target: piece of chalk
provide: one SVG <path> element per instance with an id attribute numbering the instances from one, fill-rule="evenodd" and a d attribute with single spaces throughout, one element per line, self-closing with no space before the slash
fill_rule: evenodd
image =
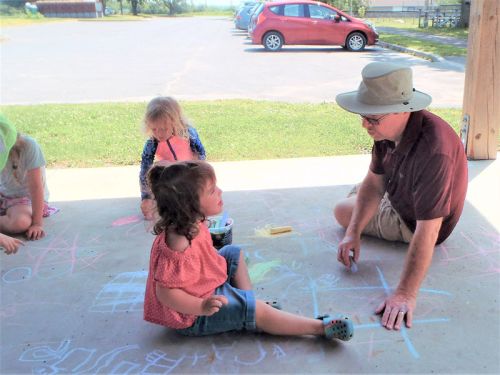
<path id="1" fill-rule="evenodd" d="M 290 226 L 283 226 L 279 227 L 274 227 L 270 229 L 270 234 L 278 234 L 282 233 L 291 232 L 292 231 L 292 227 Z"/>
<path id="2" fill-rule="evenodd" d="M 357 272 L 358 270 L 358 268 L 355 261 L 354 262 L 354 258 L 353 256 L 349 256 L 350 262 L 350 270 L 353 272 Z"/>

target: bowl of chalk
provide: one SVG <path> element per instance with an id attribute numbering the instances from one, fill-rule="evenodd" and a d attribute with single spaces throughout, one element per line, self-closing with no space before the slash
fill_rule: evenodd
<path id="1" fill-rule="evenodd" d="M 221 214 L 222 215 L 208 217 L 207 219 L 209 231 L 211 235 L 214 247 L 219 250 L 224 246 L 232 244 L 232 233 L 233 219 L 228 217 L 227 211 Z"/>

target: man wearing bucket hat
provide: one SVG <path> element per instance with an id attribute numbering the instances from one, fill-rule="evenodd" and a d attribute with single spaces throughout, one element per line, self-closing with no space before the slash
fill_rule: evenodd
<path id="1" fill-rule="evenodd" d="M 15 128 L 4 116 L 0 114 L 0 172 L 2 172 L 7 162 L 9 155 L 11 149 L 15 143 L 17 138 L 17 132 Z M 0 247 L 4 248 L 7 254 L 14 253 L 16 252 L 19 246 L 23 244 L 21 240 L 6 235 L 0 232 Z"/>
<path id="2" fill-rule="evenodd" d="M 362 71 L 362 81 L 357 91 L 339 94 L 336 98 L 337 103 L 346 110 L 361 115 L 362 125 L 374 140 L 371 162 L 366 177 L 350 196 L 336 205 L 334 211 L 337 221 L 347 230 L 338 248 L 338 261 L 349 267 L 360 259 L 360 234 L 367 234 L 391 241 L 401 241 L 409 244 L 404 267 L 397 288 L 376 308 L 376 313 L 382 313 L 382 325 L 389 329 L 399 329 L 405 319 L 407 328 L 411 327 L 418 291 L 430 265 L 435 245 L 441 243 L 450 235 L 462 212 L 467 188 L 467 162 L 463 147 L 458 136 L 447 122 L 424 109 L 432 102 L 430 96 L 413 88 L 412 69 L 396 64 L 375 62 L 367 65 Z"/>

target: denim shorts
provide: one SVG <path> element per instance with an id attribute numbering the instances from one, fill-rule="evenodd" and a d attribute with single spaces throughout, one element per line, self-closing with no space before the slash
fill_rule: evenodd
<path id="1" fill-rule="evenodd" d="M 188 336 L 201 336 L 233 331 L 239 331 L 243 330 L 252 331 L 256 331 L 255 312 L 255 301 L 254 292 L 250 290 L 241 290 L 231 285 L 232 278 L 235 274 L 238 266 L 241 249 L 237 246 L 231 245 L 227 245 L 219 250 L 219 254 L 223 256 L 226 260 L 228 277 L 225 283 L 220 286 L 216 289 L 214 294 L 219 295 L 224 295 L 228 300 L 228 304 L 223 306 L 218 312 L 210 316 L 199 316 L 191 327 L 183 329 L 175 330 L 180 334 Z"/>

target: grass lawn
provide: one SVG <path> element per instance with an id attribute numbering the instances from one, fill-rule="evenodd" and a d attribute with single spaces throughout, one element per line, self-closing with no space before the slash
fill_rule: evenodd
<path id="1" fill-rule="evenodd" d="M 32 16 L 32 17 L 24 15 L 18 16 L 10 16 L 0 15 L 0 27 L 11 26 L 22 26 L 26 25 L 43 23 L 56 22 L 63 22 L 74 21 L 74 19 L 68 18 L 46 18 L 42 16 Z"/>
<path id="2" fill-rule="evenodd" d="M 349 113 L 330 103 L 316 104 L 304 104 L 242 100 L 225 100 L 221 101 L 192 101 L 180 102 L 186 115 L 196 127 L 205 146 L 209 161 L 230 161 L 341 155 L 367 153 L 371 150 L 371 139 L 360 125 L 359 117 Z M 63 104 L 23 106 L 2 106 L 0 110 L 17 126 L 18 130 L 34 137 L 42 146 L 49 167 L 92 167 L 114 165 L 138 165 L 145 138 L 140 129 L 140 123 L 147 103 L 133 103 Z M 458 133 L 461 109 L 439 109 L 434 112 L 452 124 Z"/>
<path id="3" fill-rule="evenodd" d="M 376 27 L 391 27 L 405 29 L 409 31 L 413 31 L 422 33 L 460 38 L 464 39 L 468 39 L 469 30 L 462 28 L 434 28 L 436 27 L 420 28 L 418 26 L 418 18 L 369 18 L 370 21 L 375 24 Z"/>
<path id="4" fill-rule="evenodd" d="M 406 36 L 393 34 L 384 32 L 380 32 L 380 40 L 385 42 L 394 44 L 420 51 L 435 54 L 442 56 L 465 56 L 467 52 L 467 48 L 462 48 L 442 43 L 437 43 Z M 458 38 L 467 39 L 468 35 L 468 29 L 448 28 L 418 28 L 418 19 L 414 18 L 401 19 L 389 18 L 369 19 L 374 23 L 376 27 L 393 27 L 419 33 L 453 37 Z"/>
<path id="5" fill-rule="evenodd" d="M 8 15 L 0 14 L 0 23 L 1 27 L 10 26 L 20 26 L 34 24 L 53 22 L 65 22 L 79 20 L 77 21 L 98 22 L 125 21 L 140 21 L 146 19 L 150 19 L 154 17 L 167 17 L 169 16 L 162 15 L 140 14 L 136 16 L 129 14 L 119 15 L 121 14 L 116 14 L 99 18 L 84 18 L 80 19 L 76 18 L 47 18 L 40 14 L 32 16 L 27 15 L 23 13 L 17 13 L 14 15 Z M 233 13 L 232 11 L 224 11 L 212 11 L 194 12 L 178 14 L 173 17 L 212 16 L 217 16 L 232 17 Z"/>
<path id="6" fill-rule="evenodd" d="M 423 52 L 435 54 L 441 56 L 466 56 L 467 52 L 467 48 L 456 47 L 448 44 L 438 43 L 428 41 L 409 37 L 401 35 L 392 34 L 386 33 L 380 33 L 379 40 L 389 43 L 394 44 Z"/>
<path id="7" fill-rule="evenodd" d="M 191 12 L 183 13 L 176 15 L 176 17 L 189 16 L 217 16 L 230 17 L 232 18 L 234 14 L 234 10 L 205 10 L 207 11 Z"/>

